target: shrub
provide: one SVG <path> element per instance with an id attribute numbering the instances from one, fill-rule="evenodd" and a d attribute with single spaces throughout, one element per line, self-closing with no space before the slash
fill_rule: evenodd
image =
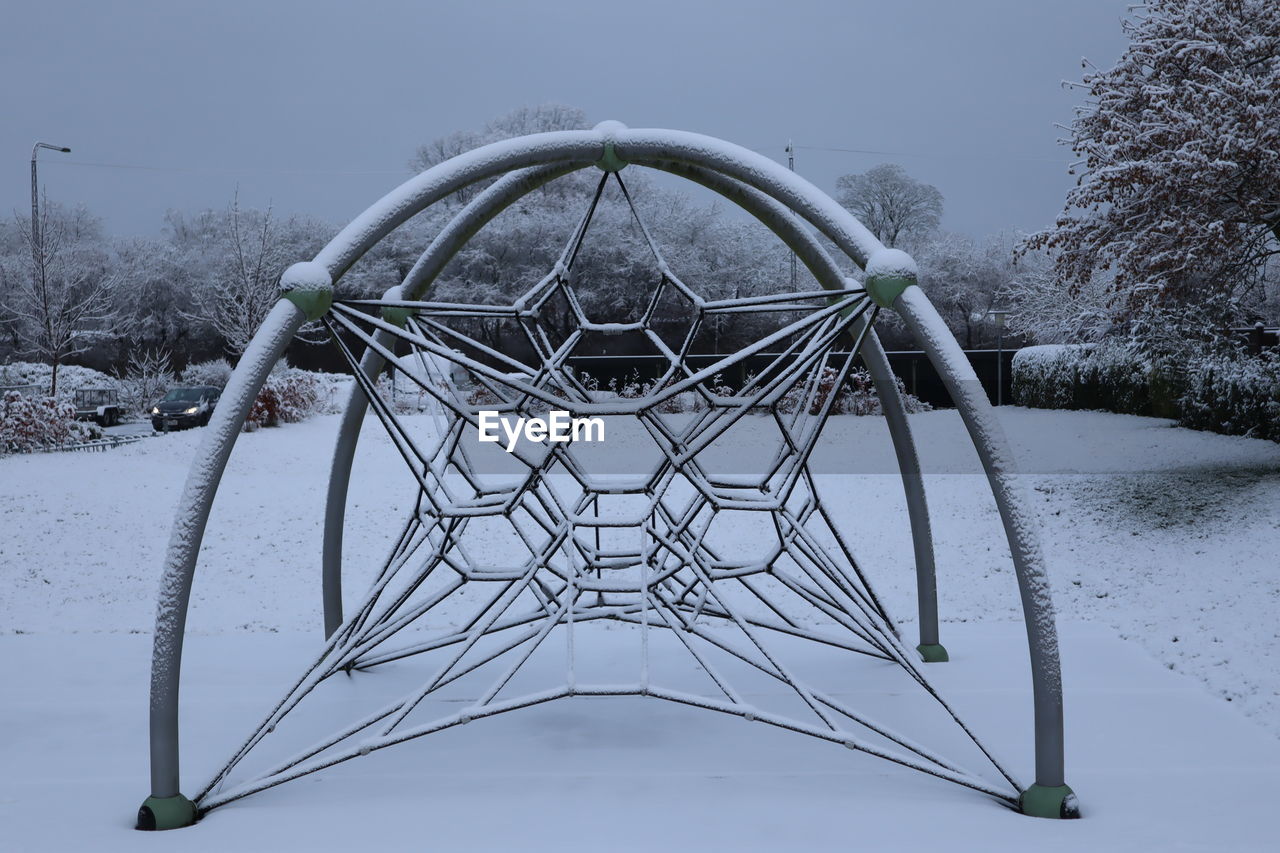
<path id="1" fill-rule="evenodd" d="M 1236 357 L 1222 356 L 1206 358 L 1188 367 L 1184 380 L 1185 389 L 1179 401 L 1180 424 L 1192 428 L 1280 441 L 1280 354 L 1268 353 L 1260 357 Z"/>
<path id="2" fill-rule="evenodd" d="M 1058 409 L 1075 409 L 1075 387 L 1078 381 L 1077 365 L 1087 345 L 1055 345 L 1029 346 L 1019 350 L 1013 356 L 1011 381 L 1013 398 L 1020 405 L 1039 408 Z"/>
<path id="3" fill-rule="evenodd" d="M 102 433 L 97 427 L 75 421 L 75 407 L 47 396 L 39 397 L 25 396 L 15 391 L 7 391 L 0 398 L 0 454 L 30 451 L 74 443 L 100 437 Z"/>
<path id="4" fill-rule="evenodd" d="M 883 410 L 870 373 L 864 368 L 854 368 L 849 373 L 832 406 L 832 414 L 850 414 L 860 416 L 881 415 Z M 825 366 L 819 381 L 819 388 L 810 405 L 809 414 L 818 414 L 833 392 L 838 373 L 833 366 Z M 808 388 L 803 381 L 790 389 L 779 402 L 779 410 L 788 413 L 795 412 L 800 405 Z M 930 411 L 932 407 L 907 392 L 901 380 L 895 376 L 895 381 L 907 413 Z"/>
<path id="5" fill-rule="evenodd" d="M 224 389 L 232 373 L 231 365 L 224 359 L 213 359 L 207 361 L 190 364 L 182 371 L 182 381 L 185 386 L 209 386 Z"/>
<path id="6" fill-rule="evenodd" d="M 260 427 L 299 422 L 318 412 L 325 398 L 323 384 L 315 375 L 307 371 L 291 368 L 278 368 L 271 373 L 256 399 L 245 422 L 245 431 L 253 431 Z"/>
<path id="7" fill-rule="evenodd" d="M 1015 400 L 1022 405 L 1045 408 L 1088 409 L 1172 418 L 1185 427 L 1280 441 L 1280 354 L 1273 352 L 1251 357 L 1238 353 L 1204 355 L 1181 363 L 1153 363 L 1121 346 L 1103 345 L 1028 347 L 1016 353 L 1013 364 L 1013 388 Z"/>
<path id="8" fill-rule="evenodd" d="M 1102 410 L 1128 414 L 1153 415 L 1152 382 L 1161 373 L 1149 363 L 1117 343 L 1078 345 L 1048 345 L 1022 348 L 1013 358 L 1012 388 L 1014 400 L 1020 405 L 1042 408 Z"/>

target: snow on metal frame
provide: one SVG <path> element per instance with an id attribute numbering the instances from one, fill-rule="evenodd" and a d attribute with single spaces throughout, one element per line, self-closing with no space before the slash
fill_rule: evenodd
<path id="1" fill-rule="evenodd" d="M 670 161 L 701 166 L 735 179 L 780 202 L 819 229 L 862 267 L 884 248 L 872 234 L 826 194 L 773 161 L 741 147 L 699 134 L 664 130 L 629 130 L 611 121 L 596 130 L 541 134 L 493 143 L 435 166 L 387 195 L 340 232 L 316 257 L 335 280 L 372 246 L 413 215 L 463 186 L 519 168 L 553 163 L 588 164 L 612 155 L 627 162 Z M 182 638 L 196 558 L 216 488 L 240 427 L 271 365 L 306 317 L 296 306 L 282 299 L 259 331 L 229 384 L 226 405 L 221 407 L 195 460 L 176 517 L 161 586 L 153 662 L 151 724 L 153 797 L 166 798 L 178 795 L 178 691 Z M 1021 590 L 1033 665 L 1036 731 L 1036 777 L 1039 787 L 1063 786 L 1062 703 L 1057 645 L 1048 580 L 1026 503 L 1011 477 L 1011 454 L 988 401 L 965 385 L 969 367 L 929 302 L 917 288 L 910 288 L 894 302 L 949 385 L 988 474 L 1008 535 Z"/>

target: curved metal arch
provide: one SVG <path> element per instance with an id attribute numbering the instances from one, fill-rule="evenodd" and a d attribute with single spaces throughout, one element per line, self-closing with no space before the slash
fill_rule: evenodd
<path id="1" fill-rule="evenodd" d="M 1017 481 L 1012 452 L 976 375 L 940 316 L 918 287 L 909 287 L 894 299 L 892 306 L 902 316 L 948 388 L 983 465 L 1008 539 L 1018 584 L 1028 642 L 1032 674 L 1036 784 L 1044 789 L 1065 787 L 1063 712 L 1060 657 L 1050 585 L 1027 499 Z M 748 149 L 698 134 L 663 130 L 630 130 L 619 133 L 614 143 L 615 154 L 625 161 L 642 165 L 664 162 L 686 163 L 721 172 L 775 199 L 817 228 L 862 268 L 884 246 L 864 226 L 820 189 L 771 160 Z"/>
<path id="2" fill-rule="evenodd" d="M 542 134 L 491 144 L 438 165 L 385 196 L 352 222 L 315 257 L 335 280 L 378 240 L 436 200 L 468 184 L 518 168 L 553 163 L 590 164 L 611 155 L 625 162 L 677 162 L 724 173 L 781 203 L 812 224 L 862 267 L 884 246 L 851 215 L 813 185 L 754 152 L 706 136 L 675 131 L 610 128 Z M 1060 665 L 1048 579 L 1025 498 L 1015 480 L 1010 449 L 968 363 L 932 306 L 917 288 L 909 288 L 893 302 L 946 382 L 987 473 L 1009 541 L 1020 590 L 1032 664 L 1037 787 L 1064 787 Z M 183 633 L 196 560 L 213 497 L 236 437 L 271 366 L 306 318 L 301 309 L 282 299 L 255 336 L 229 384 L 224 400 L 198 453 L 184 491 L 167 554 L 154 640 L 151 699 L 152 798 L 179 798 L 178 731 L 178 693 Z"/>
<path id="3" fill-rule="evenodd" d="M 234 444 L 257 394 L 285 347 L 308 317 L 293 302 L 281 298 L 250 343 L 230 379 L 195 458 L 180 500 L 162 572 L 153 646 L 149 728 L 152 798 L 162 800 L 180 797 L 179 762 L 179 697 L 181 661 L 187 611 L 200 546 L 217 487 Z M 330 282 L 336 281 L 363 253 L 404 222 L 433 203 L 466 186 L 516 169 L 548 163 L 588 165 L 604 157 L 607 137 L 598 131 L 565 131 L 524 137 L 490 144 L 436 165 L 390 192 L 343 229 L 317 255 L 314 261 L 328 270 Z"/>

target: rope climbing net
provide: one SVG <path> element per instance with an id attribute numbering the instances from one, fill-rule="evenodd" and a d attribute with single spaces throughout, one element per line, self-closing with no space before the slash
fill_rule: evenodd
<path id="1" fill-rule="evenodd" d="M 368 588 L 315 658 L 194 800 L 203 811 L 389 746 L 498 714 L 572 696 L 643 696 L 729 714 L 839 744 L 1014 803 L 1022 789 L 928 679 L 856 561 L 849 541 L 824 505 L 810 460 L 878 311 L 862 287 L 707 300 L 681 281 L 666 262 L 618 173 L 606 173 L 552 272 L 509 305 L 482 305 L 397 299 L 336 301 L 324 321 L 410 476 L 417 492 L 407 519 Z M 575 264 L 608 181 L 615 182 L 654 261 L 653 289 L 639 314 L 624 323 L 589 319 L 575 288 Z M 412 688 L 290 755 L 245 773 L 242 764 L 325 680 L 412 658 L 427 662 Z M 586 448 L 571 440 L 514 443 L 502 469 L 475 440 L 483 409 L 505 418 L 535 417 L 550 410 L 639 426 L 629 436 L 655 452 L 635 470 L 601 472 Z M 887 665 L 925 694 L 986 763 L 979 774 L 858 708 L 847 688 L 865 671 L 880 679 Z M 657 377 L 631 394 L 605 393 L 569 365 L 588 340 L 601 335 L 628 337 L 662 357 Z M 438 408 L 436 420 L 401 416 L 360 368 L 358 348 L 377 353 Z M 768 315 L 775 321 L 750 345 L 694 367 L 693 342 L 710 324 Z M 627 639 L 635 657 L 607 682 L 589 678 L 582 659 L 593 647 L 593 631 L 610 625 Z M 823 690 L 801 674 L 792 654 L 799 644 L 816 644 L 843 659 L 841 684 Z M 726 466 L 713 459 L 744 424 L 767 423 L 776 444 Z M 520 346 L 494 347 L 468 332 L 486 321 L 519 331 Z M 730 388 L 719 377 L 766 358 L 768 364 Z M 674 656 L 694 665 L 698 679 L 665 677 Z M 753 689 L 761 679 L 776 686 L 771 693 Z"/>

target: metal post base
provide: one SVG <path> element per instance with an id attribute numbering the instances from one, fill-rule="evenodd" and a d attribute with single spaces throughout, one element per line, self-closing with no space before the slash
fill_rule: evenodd
<path id="1" fill-rule="evenodd" d="M 1024 814 L 1030 816 L 1049 818 L 1072 819 L 1080 817 L 1078 802 L 1073 790 L 1067 785 L 1052 787 L 1035 784 L 1021 793 L 1019 800 L 1020 811 Z"/>
<path id="2" fill-rule="evenodd" d="M 916 647 L 924 662 L 928 663 L 949 662 L 949 657 L 947 651 L 941 644 L 921 644 Z"/>
<path id="3" fill-rule="evenodd" d="M 192 825 L 196 822 L 197 814 L 195 805 L 183 795 L 179 794 L 170 797 L 160 798 L 152 796 L 147 798 L 139 809 L 137 819 L 136 829 L 149 831 L 174 829 Z"/>

